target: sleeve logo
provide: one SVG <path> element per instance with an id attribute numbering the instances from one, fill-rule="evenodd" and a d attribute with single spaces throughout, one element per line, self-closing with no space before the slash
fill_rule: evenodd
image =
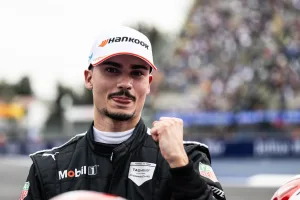
<path id="1" fill-rule="evenodd" d="M 28 195 L 28 191 L 30 186 L 30 183 L 29 182 L 25 182 L 24 187 L 23 185 L 23 189 L 21 193 L 20 200 L 24 200 L 27 195 Z"/>
<path id="2" fill-rule="evenodd" d="M 199 163 L 199 169 L 200 175 L 209 179 L 213 181 L 214 182 L 218 182 L 217 178 L 211 166 L 201 163 Z"/>

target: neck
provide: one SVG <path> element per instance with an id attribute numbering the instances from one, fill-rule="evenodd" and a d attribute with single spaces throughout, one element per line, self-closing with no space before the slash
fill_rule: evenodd
<path id="1" fill-rule="evenodd" d="M 125 121 L 122 121 L 114 120 L 108 117 L 103 114 L 98 112 L 97 109 L 95 109 L 94 114 L 94 127 L 99 130 L 101 131 L 112 132 L 120 132 L 129 130 L 135 128 L 135 127 L 139 121 L 141 116 L 140 114 L 137 116 L 133 116 L 133 118 L 129 120 Z"/>

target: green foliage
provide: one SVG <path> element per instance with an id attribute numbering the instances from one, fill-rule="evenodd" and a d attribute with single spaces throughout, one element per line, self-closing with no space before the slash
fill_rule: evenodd
<path id="1" fill-rule="evenodd" d="M 29 77 L 26 76 L 24 77 L 16 84 L 14 86 L 15 93 L 19 95 L 32 95 L 32 91 Z"/>
<path id="2" fill-rule="evenodd" d="M 23 96 L 28 96 L 32 95 L 32 92 L 31 85 L 29 77 L 25 76 L 20 80 L 20 81 L 15 84 L 10 84 L 5 81 L 4 80 L 0 81 L 0 99 L 1 99 L 8 102 L 12 100 L 13 97 L 18 95 Z"/>

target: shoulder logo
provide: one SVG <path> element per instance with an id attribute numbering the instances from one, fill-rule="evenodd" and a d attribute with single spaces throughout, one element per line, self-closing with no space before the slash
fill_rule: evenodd
<path id="1" fill-rule="evenodd" d="M 139 186 L 143 184 L 145 182 L 152 179 L 155 169 L 156 165 L 157 164 L 145 162 L 131 162 L 130 165 L 128 177 L 130 179 L 137 185 Z"/>
<path id="2" fill-rule="evenodd" d="M 28 195 L 28 191 L 30 186 L 30 182 L 28 181 L 29 182 L 25 182 L 25 183 L 22 190 L 20 198 L 20 200 L 24 200 L 27 195 Z"/>
<path id="3" fill-rule="evenodd" d="M 199 165 L 199 169 L 200 175 L 209 179 L 213 181 L 214 182 L 218 182 L 217 178 L 211 166 L 204 164 L 200 162 Z"/>
<path id="4" fill-rule="evenodd" d="M 44 154 L 45 152 L 45 156 L 47 154 L 52 155 L 50 154 L 51 152 L 52 151 L 58 149 L 65 146 L 69 144 L 74 140 L 77 138 L 80 138 L 84 136 L 87 132 L 83 132 L 85 133 L 78 134 L 73 137 L 65 143 L 60 146 L 56 147 L 54 147 L 51 149 L 47 149 L 38 151 L 29 155 L 30 157 L 35 155 L 38 154 L 42 153 Z M 50 153 L 48 153 L 49 151 Z"/>
<path id="5" fill-rule="evenodd" d="M 52 160 L 57 160 L 55 159 L 55 155 L 59 153 L 60 152 L 57 152 L 53 154 L 49 153 L 43 153 L 42 155 L 43 157 L 48 156 L 50 156 L 54 159 Z"/>

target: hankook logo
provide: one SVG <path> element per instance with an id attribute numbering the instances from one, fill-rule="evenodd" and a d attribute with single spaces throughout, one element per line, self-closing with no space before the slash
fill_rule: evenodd
<path id="1" fill-rule="evenodd" d="M 130 42 L 141 45 L 142 46 L 146 48 L 147 49 L 149 48 L 148 44 L 144 43 L 146 42 L 141 41 L 138 39 L 130 37 L 122 36 L 124 37 L 115 37 L 107 39 L 102 41 L 100 45 L 99 43 L 99 47 L 103 47 L 107 45 L 108 44 L 118 42 Z"/>

